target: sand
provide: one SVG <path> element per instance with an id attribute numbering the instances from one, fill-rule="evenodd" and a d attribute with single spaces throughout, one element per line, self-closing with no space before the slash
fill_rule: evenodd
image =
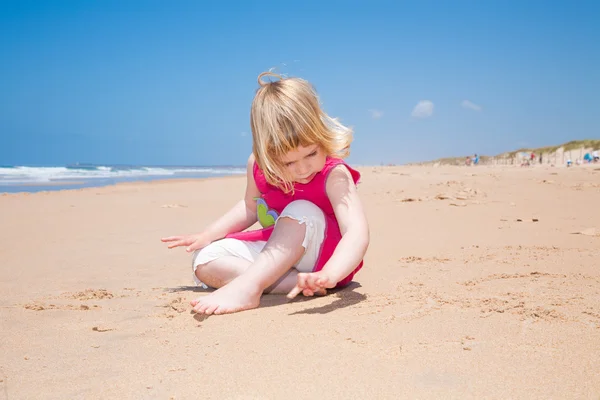
<path id="1" fill-rule="evenodd" d="M 167 250 L 160 237 L 198 231 L 243 196 L 243 177 L 171 182 L 132 183 L 100 188 L 0 196 L 0 399 L 154 398 L 161 399 L 235 399 L 326 398 L 598 399 L 600 387 L 600 167 L 551 168 L 481 167 L 360 167 L 364 177 L 359 189 L 370 220 L 372 239 L 363 269 L 349 288 L 321 298 L 286 300 L 284 296 L 264 296 L 259 309 L 223 316 L 200 317 L 190 313 L 189 301 L 207 292 L 193 286 L 189 254 L 182 249 Z"/>

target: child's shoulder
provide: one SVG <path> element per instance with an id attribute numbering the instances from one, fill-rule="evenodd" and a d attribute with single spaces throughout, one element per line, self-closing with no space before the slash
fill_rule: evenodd
<path id="1" fill-rule="evenodd" d="M 250 154 L 247 161 L 247 166 L 252 167 L 254 166 L 255 162 L 255 158 L 254 153 L 250 153 Z"/>
<path id="2" fill-rule="evenodd" d="M 361 176 L 360 172 L 355 169 L 349 165 L 346 161 L 340 158 L 328 157 L 324 170 L 326 173 L 327 181 L 334 180 L 334 181 L 345 180 L 352 181 L 356 185 L 359 181 Z"/>
<path id="3" fill-rule="evenodd" d="M 246 169 L 248 181 L 251 181 L 253 185 L 255 185 L 260 192 L 265 192 L 268 188 L 268 184 L 264 175 L 256 160 L 256 158 L 252 152 L 248 158 Z"/>
<path id="4" fill-rule="evenodd" d="M 261 171 L 261 170 L 256 160 L 254 153 L 250 153 L 249 157 L 248 158 L 246 168 L 247 166 L 247 173 L 254 176 L 256 173 Z"/>

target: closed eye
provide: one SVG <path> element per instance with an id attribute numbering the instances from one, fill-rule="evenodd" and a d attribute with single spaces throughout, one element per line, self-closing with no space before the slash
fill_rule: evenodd
<path id="1" fill-rule="evenodd" d="M 305 158 L 309 158 L 314 157 L 318 154 L 318 150 L 314 150 L 314 151 L 307 155 Z M 294 161 L 290 162 L 284 163 L 284 166 L 287 167 L 288 167 L 294 164 L 296 162 Z"/>

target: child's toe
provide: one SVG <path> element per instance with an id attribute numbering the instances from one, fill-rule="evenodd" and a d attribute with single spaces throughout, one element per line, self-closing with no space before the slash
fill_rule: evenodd
<path id="1" fill-rule="evenodd" d="M 218 308 L 218 305 L 212 305 L 208 307 L 204 310 L 205 314 L 210 315 L 214 313 Z"/>

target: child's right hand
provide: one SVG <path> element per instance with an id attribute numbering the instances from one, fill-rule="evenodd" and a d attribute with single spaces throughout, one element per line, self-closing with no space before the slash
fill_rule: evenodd
<path id="1" fill-rule="evenodd" d="M 186 251 L 191 252 L 201 249 L 209 245 L 212 242 L 206 238 L 202 233 L 198 234 L 182 236 L 172 236 L 161 239 L 162 242 L 169 243 L 168 247 L 169 249 L 182 246 L 187 246 Z"/>

